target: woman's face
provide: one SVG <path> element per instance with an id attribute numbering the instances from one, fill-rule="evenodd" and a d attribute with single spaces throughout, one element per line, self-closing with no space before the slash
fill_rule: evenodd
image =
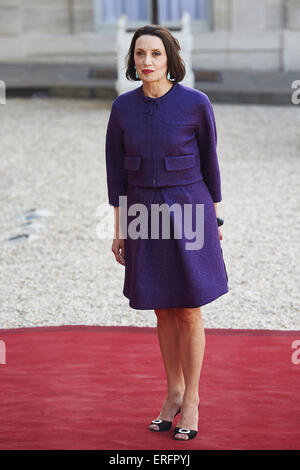
<path id="1" fill-rule="evenodd" d="M 167 70 L 167 56 L 163 41 L 159 37 L 151 35 L 142 35 L 136 40 L 134 52 L 134 60 L 137 72 L 141 80 L 147 82 L 154 82 L 166 78 Z M 145 69 L 153 70 L 151 73 L 145 73 Z"/>

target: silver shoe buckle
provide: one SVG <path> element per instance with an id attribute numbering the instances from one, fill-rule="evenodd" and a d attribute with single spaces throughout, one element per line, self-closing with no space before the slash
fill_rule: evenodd
<path id="1" fill-rule="evenodd" d="M 185 428 L 180 428 L 178 432 L 181 433 L 185 434 L 189 434 L 191 431 L 189 429 Z"/>

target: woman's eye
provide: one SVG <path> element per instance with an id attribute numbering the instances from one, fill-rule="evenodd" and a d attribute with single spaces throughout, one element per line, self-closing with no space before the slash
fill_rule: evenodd
<path id="1" fill-rule="evenodd" d="M 140 55 L 143 53 L 140 51 L 139 51 L 135 54 Z M 160 55 L 160 53 L 158 52 L 154 52 L 154 55 Z"/>

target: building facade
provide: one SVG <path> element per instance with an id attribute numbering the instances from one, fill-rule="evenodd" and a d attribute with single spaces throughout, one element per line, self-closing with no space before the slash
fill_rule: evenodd
<path id="1" fill-rule="evenodd" d="M 300 0 L 158 0 L 159 22 L 171 29 L 178 27 L 183 10 L 190 12 L 192 22 L 193 46 L 192 57 L 194 69 L 231 70 L 265 70 L 288 71 L 300 70 Z M 98 63 L 104 66 L 116 66 L 116 23 L 120 15 L 126 13 L 128 20 L 128 26 L 133 32 L 137 27 L 151 22 L 151 0 L 0 0 L 0 62 Z"/>

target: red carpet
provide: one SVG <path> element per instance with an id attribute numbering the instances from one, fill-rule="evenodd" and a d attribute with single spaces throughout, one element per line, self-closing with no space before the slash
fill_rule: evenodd
<path id="1" fill-rule="evenodd" d="M 158 414 L 164 398 L 165 388 L 165 377 L 155 328 L 66 326 L 58 327 L 0 330 L 0 337 L 6 349 L 6 363 L 0 363 L 1 384 L 0 389 L 1 409 L 0 450 L 101 449 L 135 450 L 226 449 L 300 449 L 300 365 L 292 361 L 292 342 L 300 339 L 300 332 L 237 330 L 206 330 L 206 349 L 199 389 L 200 397 L 199 430 L 197 437 L 190 442 L 179 442 L 171 439 L 171 432 L 157 433 L 148 431 L 147 426 Z"/>

